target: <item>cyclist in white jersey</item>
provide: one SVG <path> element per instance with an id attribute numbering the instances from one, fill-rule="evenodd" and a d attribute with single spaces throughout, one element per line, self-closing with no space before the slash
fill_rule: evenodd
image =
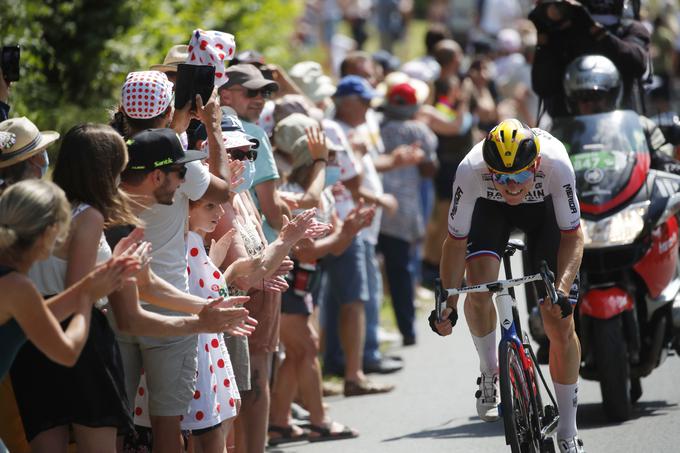
<path id="1" fill-rule="evenodd" d="M 531 129 L 514 118 L 502 122 L 492 130 L 484 140 L 473 147 L 458 167 L 453 184 L 453 196 L 449 213 L 448 236 L 444 242 L 440 267 L 441 282 L 445 288 L 459 287 L 467 270 L 467 284 L 473 285 L 497 280 L 503 251 L 513 230 L 520 229 L 527 235 L 529 263 L 535 270 L 543 259 L 556 274 L 556 287 L 560 299 L 564 298 L 575 304 L 578 297 L 576 279 L 583 251 L 583 235 L 580 229 L 580 212 L 575 190 L 575 175 L 564 145 L 548 133 L 539 129 Z M 583 452 L 583 443 L 577 436 L 576 417 L 580 348 L 571 311 L 562 312 L 559 306 L 547 300 L 540 305 L 544 326 L 550 342 L 549 364 L 560 413 L 557 435 L 561 452 Z M 485 422 L 498 420 L 497 363 L 496 314 L 490 293 L 473 293 L 468 295 L 464 308 L 469 328 L 480 359 L 479 389 L 476 393 L 478 414 Z M 435 312 L 431 314 L 429 321 L 433 330 L 441 336 L 450 335 L 457 320 L 457 295 L 448 298 L 441 322 L 437 322 Z M 537 286 L 537 291 L 546 299 L 545 291 Z"/>

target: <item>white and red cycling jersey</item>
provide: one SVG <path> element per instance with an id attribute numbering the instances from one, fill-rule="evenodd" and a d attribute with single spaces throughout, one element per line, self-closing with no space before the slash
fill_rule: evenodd
<path id="1" fill-rule="evenodd" d="M 536 128 L 532 129 L 539 139 L 541 160 L 535 175 L 533 184 L 527 192 L 522 203 L 542 203 L 548 197 L 552 197 L 557 224 L 561 231 L 573 231 L 580 227 L 580 212 L 578 200 L 575 191 L 575 174 L 567 152 L 563 144 L 546 131 Z M 448 229 L 449 235 L 456 239 L 465 239 L 469 233 L 476 200 L 482 198 L 500 202 L 505 202 L 503 197 L 494 184 L 491 173 L 484 160 L 482 150 L 483 140 L 474 146 L 459 165 L 453 183 L 453 196 L 449 210 Z"/>

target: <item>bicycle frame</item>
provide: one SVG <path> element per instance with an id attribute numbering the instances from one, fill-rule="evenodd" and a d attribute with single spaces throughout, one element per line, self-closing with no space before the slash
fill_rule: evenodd
<path id="1" fill-rule="evenodd" d="M 496 293 L 495 298 L 495 302 L 499 321 L 501 328 L 501 341 L 506 340 L 514 343 L 522 361 L 524 370 L 533 374 L 533 368 L 531 360 L 526 354 L 523 341 L 518 334 L 518 328 L 513 311 L 517 305 L 514 294 L 511 294 L 511 289 L 518 286 L 531 282 L 544 280 L 543 276 L 540 273 L 529 276 L 514 278 L 454 289 L 444 289 L 448 297 L 461 294 L 487 292 Z M 510 268 L 506 264 L 506 269 Z"/>
<path id="2" fill-rule="evenodd" d="M 507 279 L 459 288 L 446 289 L 438 287 L 438 301 L 445 301 L 448 297 L 461 294 L 489 292 L 495 295 L 494 299 L 501 328 L 501 338 L 499 342 L 499 346 L 505 342 L 512 343 L 519 356 L 524 373 L 530 377 L 531 387 L 526 390 L 533 392 L 534 401 L 542 402 L 536 378 L 536 371 L 555 409 L 557 404 L 539 367 L 535 365 L 536 359 L 529 344 L 525 345 L 517 310 L 517 304 L 514 292 L 514 287 L 537 281 L 543 281 L 546 287 L 546 291 L 553 301 L 558 300 L 554 286 L 554 276 L 549 270 L 546 263 L 542 264 L 540 273 L 523 277 L 513 278 L 509 258 L 512 252 L 506 252 L 503 259 Z M 547 408 L 539 407 L 539 419 L 544 413 L 547 423 L 542 427 L 544 419 L 539 422 L 540 434 L 542 439 L 548 438 L 556 427 L 559 417 L 557 411 L 548 415 Z M 438 307 L 441 313 L 446 305 L 439 303 Z M 531 395 L 524 395 L 528 400 Z"/>

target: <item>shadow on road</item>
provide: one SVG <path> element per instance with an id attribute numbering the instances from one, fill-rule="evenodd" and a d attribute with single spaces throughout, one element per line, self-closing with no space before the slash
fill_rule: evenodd
<path id="1" fill-rule="evenodd" d="M 403 439 L 420 439 L 425 438 L 440 439 L 489 437 L 504 436 L 503 422 L 490 423 L 484 422 L 475 417 L 470 418 L 471 423 L 459 425 L 449 426 L 457 421 L 454 419 L 450 420 L 435 428 L 423 430 L 400 436 L 384 439 L 383 442 L 391 442 Z"/>
<path id="2" fill-rule="evenodd" d="M 596 428 L 621 425 L 626 422 L 617 422 L 607 419 L 601 403 L 588 403 L 578 405 L 577 423 L 579 428 Z M 665 416 L 668 412 L 678 410 L 678 404 L 674 403 L 670 404 L 665 401 L 660 401 L 640 401 L 634 405 L 631 420 L 647 417 Z"/>

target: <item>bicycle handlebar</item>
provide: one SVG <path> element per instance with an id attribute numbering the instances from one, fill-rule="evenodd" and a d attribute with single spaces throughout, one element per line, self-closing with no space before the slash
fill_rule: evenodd
<path id="1" fill-rule="evenodd" d="M 533 275 L 507 280 L 501 280 L 470 286 L 459 288 L 443 288 L 440 278 L 435 280 L 435 293 L 436 311 L 439 317 L 445 308 L 447 298 L 451 296 L 476 292 L 489 292 L 496 293 L 512 287 L 535 281 L 543 281 L 547 294 L 550 298 L 553 304 L 557 303 L 561 309 L 563 317 L 568 316 L 573 310 L 568 300 L 561 300 L 558 296 L 555 286 L 555 275 L 549 268 L 546 261 L 542 261 L 540 265 L 539 273 Z"/>

